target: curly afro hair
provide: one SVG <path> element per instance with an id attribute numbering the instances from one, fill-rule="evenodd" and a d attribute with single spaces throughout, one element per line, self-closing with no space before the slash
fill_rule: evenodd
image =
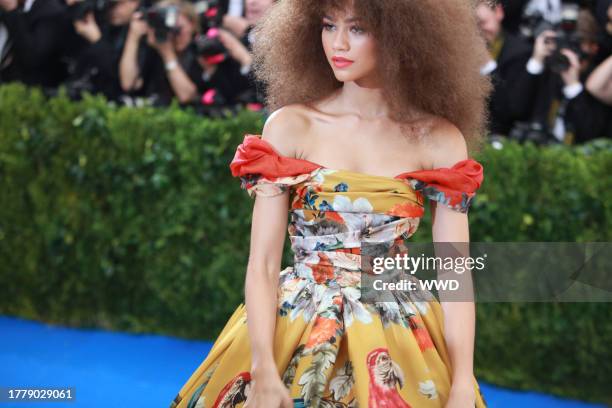
<path id="1" fill-rule="evenodd" d="M 327 11 L 344 10 L 351 6 L 354 14 L 362 19 L 366 28 L 376 38 L 379 67 L 383 80 L 382 91 L 389 105 L 391 119 L 401 124 L 408 124 L 414 121 L 414 112 L 419 110 L 445 118 L 459 128 L 469 145 L 478 145 L 486 131 L 488 118 L 487 99 L 492 89 L 490 77 L 481 75 L 480 69 L 489 57 L 485 41 L 480 34 L 474 12 L 477 0 L 279 0 L 273 4 L 266 14 L 254 27 L 253 68 L 256 77 L 266 88 L 266 104 L 271 111 L 293 103 L 307 104 L 324 98 L 343 85 L 335 76 L 326 59 L 321 40 L 323 16 Z M 307 61 L 298 70 L 294 61 Z"/>

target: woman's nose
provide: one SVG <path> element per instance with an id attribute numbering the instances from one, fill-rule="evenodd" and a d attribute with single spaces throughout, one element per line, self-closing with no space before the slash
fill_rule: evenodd
<path id="1" fill-rule="evenodd" d="M 348 48 L 348 41 L 347 36 L 345 30 L 337 30 L 336 33 L 335 38 L 334 36 L 333 46 L 335 50 L 347 50 Z"/>

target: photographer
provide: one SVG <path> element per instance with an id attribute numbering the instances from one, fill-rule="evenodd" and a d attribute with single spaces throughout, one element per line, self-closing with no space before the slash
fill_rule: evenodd
<path id="1" fill-rule="evenodd" d="M 61 59 L 63 44 L 69 29 L 64 20 L 65 7 L 57 0 L 0 0 L 0 21 L 4 24 L 5 32 L 0 63 L 0 82 L 21 81 L 29 85 L 39 85 L 52 88 L 58 86 L 67 76 L 66 68 Z"/>
<path id="2" fill-rule="evenodd" d="M 228 14 L 223 17 L 223 27 L 233 33 L 236 37 L 240 39 L 245 46 L 250 50 L 253 39 L 251 35 L 251 31 L 253 27 L 276 0 L 245 0 L 244 5 L 244 17 Z"/>
<path id="3" fill-rule="evenodd" d="M 491 76 L 494 88 L 489 100 L 490 122 L 490 133 L 507 136 L 516 121 L 527 120 L 531 114 L 539 77 L 528 71 L 526 67 L 533 48 L 521 35 L 511 33 L 504 30 L 502 24 L 505 14 L 501 3 L 493 4 L 488 0 L 480 0 L 476 8 L 476 17 L 481 32 L 488 45 L 491 59 L 480 69 L 482 74 Z"/>
<path id="4" fill-rule="evenodd" d="M 97 2 L 99 9 L 88 0 L 65 0 L 70 9 L 68 14 L 74 29 L 72 38 L 69 42 L 72 50 L 76 50 L 72 71 L 72 87 L 83 88 L 76 91 L 87 90 L 93 92 L 101 92 L 110 100 L 117 100 L 122 93 L 119 81 L 118 66 L 132 16 L 139 6 L 140 0 L 108 0 L 104 2 Z M 100 25 L 96 18 L 100 19 Z"/>
<path id="5" fill-rule="evenodd" d="M 206 40 L 207 44 L 198 44 L 198 62 L 202 68 L 202 80 L 200 86 L 202 97 L 201 103 L 205 106 L 214 106 L 242 104 L 252 102 L 257 102 L 256 95 L 251 75 L 252 56 L 242 42 L 231 33 L 221 28 L 212 28 L 207 31 Z M 218 41 L 218 46 L 213 45 L 213 41 Z"/>
<path id="6" fill-rule="evenodd" d="M 597 137 L 607 136 L 608 118 L 612 113 L 610 108 L 595 98 L 583 85 L 586 79 L 595 67 L 595 60 L 599 50 L 598 37 L 599 29 L 594 17 L 588 10 L 584 9 L 578 12 L 575 29 L 570 28 L 567 32 L 547 30 L 538 35 L 533 57 L 529 62 L 529 68 L 533 73 L 543 76 L 538 93 L 534 115 L 534 119 L 542 124 L 543 128 L 553 136 L 557 142 L 568 144 L 581 143 Z M 566 27 L 572 27 L 566 21 Z"/>
<path id="7" fill-rule="evenodd" d="M 198 94 L 197 84 L 202 72 L 196 60 L 196 55 L 192 41 L 199 28 L 198 17 L 191 4 L 178 0 L 166 0 L 157 4 L 143 14 L 137 13 L 133 16 L 119 66 L 120 83 L 123 91 L 153 99 L 154 105 L 169 105 L 175 96 L 182 105 L 193 102 Z"/>
<path id="8" fill-rule="evenodd" d="M 222 33 L 220 37 L 225 46 L 227 47 L 234 59 L 240 63 L 239 76 L 237 73 L 236 65 L 225 68 L 234 74 L 228 75 L 229 81 L 239 84 L 242 90 L 236 98 L 239 102 L 256 104 L 254 109 L 262 109 L 265 98 L 265 87 L 256 81 L 254 76 L 250 69 L 251 59 L 249 54 L 251 50 L 254 39 L 252 30 L 254 26 L 268 10 L 272 6 L 276 0 L 246 0 L 244 3 L 244 17 L 228 14 L 223 16 L 222 25 L 227 30 Z M 203 64 L 203 68 L 205 72 L 209 72 L 210 68 Z M 244 51 L 240 45 L 247 47 Z M 239 44 L 235 39 L 239 39 Z"/>

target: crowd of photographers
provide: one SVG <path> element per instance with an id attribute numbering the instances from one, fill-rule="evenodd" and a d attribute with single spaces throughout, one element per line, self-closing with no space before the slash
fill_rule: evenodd
<path id="1" fill-rule="evenodd" d="M 122 104 L 133 105 L 146 101 L 157 106 L 168 105 L 174 98 L 183 106 L 193 106 L 203 114 L 213 116 L 229 107 L 248 107 L 253 110 L 263 110 L 264 89 L 254 81 L 251 69 L 252 27 L 276 0 L 0 0 L 0 82 L 17 81 L 39 86 L 53 94 L 63 84 L 75 100 L 85 91 L 104 94 L 108 99 Z M 482 66 L 481 75 L 491 75 L 495 88 L 489 102 L 491 134 L 539 143 L 579 143 L 595 138 L 612 136 L 612 0 L 476 0 L 476 15 L 480 30 L 489 47 L 490 60 Z"/>
<path id="2" fill-rule="evenodd" d="M 481 73 L 492 77 L 495 89 L 489 103 L 491 115 L 491 133 L 522 141 L 531 140 L 539 144 L 578 144 L 596 138 L 612 138 L 612 0 L 584 0 L 580 1 L 542 0 L 479 0 L 476 10 L 477 18 L 482 33 L 489 47 L 490 59 L 482 68 Z"/>
<path id="3" fill-rule="evenodd" d="M 110 100 L 127 105 L 141 104 L 145 101 L 155 106 L 166 106 L 176 99 L 182 106 L 191 106 L 204 115 L 214 116 L 230 107 L 248 107 L 253 110 L 261 110 L 264 90 L 253 80 L 251 69 L 251 28 L 274 0 L 216 0 L 206 1 L 160 0 L 0 0 L 0 82 L 18 81 L 42 87 L 49 94 L 55 94 L 59 86 L 64 86 L 72 98 L 78 99 L 84 91 L 103 94 Z"/>

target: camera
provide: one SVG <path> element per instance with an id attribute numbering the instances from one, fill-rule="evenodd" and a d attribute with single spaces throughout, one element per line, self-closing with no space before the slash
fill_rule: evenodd
<path id="1" fill-rule="evenodd" d="M 146 10 L 144 17 L 147 23 L 153 31 L 157 42 L 160 43 L 167 41 L 170 34 L 177 34 L 181 31 L 178 25 L 179 11 L 178 7 L 173 5 L 165 6 L 160 6 L 154 5 Z"/>
<path id="2" fill-rule="evenodd" d="M 201 29 L 201 32 L 207 32 L 211 28 L 218 27 L 222 25 L 222 19 L 225 12 L 220 5 L 218 0 L 209 0 L 207 1 L 197 1 L 193 3 L 196 11 L 199 17 Z"/>
<path id="3" fill-rule="evenodd" d="M 542 23 L 538 32 L 541 32 L 547 29 L 555 32 L 555 38 L 550 38 L 545 41 L 548 43 L 553 43 L 555 46 L 553 53 L 547 58 L 546 63 L 552 72 L 559 73 L 568 69 L 571 65 L 569 59 L 560 51 L 563 49 L 568 49 L 577 54 L 580 59 L 584 57 L 580 44 L 581 40 L 577 32 L 577 26 L 579 10 L 578 6 L 574 4 L 564 4 L 562 10 L 562 20 L 558 25 L 554 26 L 548 23 Z"/>
<path id="4" fill-rule="evenodd" d="M 106 10 L 113 2 L 112 0 L 82 0 L 75 3 L 68 7 L 68 12 L 70 17 L 73 21 L 80 20 L 84 19 L 87 14 L 91 12 L 95 14 L 100 13 Z"/>
<path id="5" fill-rule="evenodd" d="M 535 12 L 531 14 L 525 14 L 521 17 L 521 21 L 519 25 L 519 29 L 521 34 L 526 38 L 533 40 L 537 35 L 537 33 L 542 31 L 543 25 L 546 24 L 543 15 L 539 12 Z"/>
<path id="6" fill-rule="evenodd" d="M 220 40 L 218 35 L 219 31 L 216 27 L 212 27 L 204 34 L 198 35 L 194 40 L 195 49 L 198 56 L 205 60 L 208 65 L 215 65 L 221 63 L 227 58 L 228 53 L 226 48 Z"/>
<path id="7" fill-rule="evenodd" d="M 219 34 L 218 27 L 220 27 L 222 22 L 223 13 L 217 0 L 210 0 L 208 1 L 197 1 L 194 5 L 199 17 L 202 34 L 198 36 L 194 39 L 194 43 L 197 55 L 205 60 L 208 64 L 213 65 L 223 62 L 227 56 L 227 50 L 220 40 L 218 34 Z"/>

